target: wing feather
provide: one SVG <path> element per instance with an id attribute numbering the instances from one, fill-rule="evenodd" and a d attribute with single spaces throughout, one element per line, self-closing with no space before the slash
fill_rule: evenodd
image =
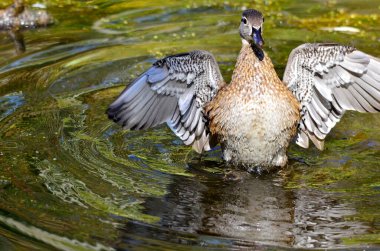
<path id="1" fill-rule="evenodd" d="M 309 146 L 309 138 L 320 149 L 322 149 L 324 140 L 327 135 L 347 110 L 372 113 L 380 111 L 380 60 L 363 52 L 359 51 L 352 47 L 335 44 L 304 44 L 293 50 L 290 54 L 284 75 L 284 82 L 297 98 L 302 106 L 300 123 L 296 140 L 297 144 L 306 148 Z"/>
<path id="2" fill-rule="evenodd" d="M 166 122 L 171 130 L 187 145 L 193 144 L 193 148 L 197 151 L 210 150 L 209 143 L 209 132 L 207 126 L 207 118 L 204 112 L 204 107 L 206 103 L 210 101 L 224 83 L 215 59 L 209 52 L 203 51 L 194 51 L 189 53 L 176 55 L 159 60 L 124 90 L 120 95 L 109 107 L 107 111 L 108 117 L 121 125 L 126 129 L 137 130 L 150 128 Z"/>

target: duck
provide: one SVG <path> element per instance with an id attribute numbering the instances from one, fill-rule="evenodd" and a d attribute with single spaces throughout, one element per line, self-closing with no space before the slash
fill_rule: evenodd
<path id="1" fill-rule="evenodd" d="M 14 3 L 5 10 L 3 11 L 10 17 L 16 17 L 20 15 L 25 9 L 24 1 L 22 0 L 14 0 Z"/>
<path id="2" fill-rule="evenodd" d="M 54 20 L 48 12 L 44 10 L 35 10 L 30 8 L 25 5 L 23 0 L 14 0 L 14 3 L 5 9 L 0 11 L 0 30 L 5 30 L 18 31 L 16 30 L 35 28 L 44 27 L 53 24 Z"/>
<path id="3" fill-rule="evenodd" d="M 191 145 L 194 150 L 199 153 L 211 150 L 220 143 L 223 158 L 229 165 L 243 168 L 248 171 L 269 171 L 284 167 L 288 164 L 288 150 L 290 143 L 294 142 L 301 147 L 308 148 L 312 142 L 319 150 L 323 150 L 326 137 L 347 110 L 375 113 L 380 111 L 380 60 L 353 47 L 334 43 L 305 43 L 292 50 L 289 56 L 282 81 L 278 76 L 271 60 L 264 50 L 263 28 L 264 18 L 260 10 L 248 9 L 242 12 L 239 29 L 242 45 L 230 83 L 226 84 L 214 56 L 208 51 L 199 50 L 168 56 L 158 60 L 122 91 L 115 101 L 110 104 L 106 112 L 109 118 L 126 129 L 141 130 L 150 128 L 166 123 L 173 133 L 182 140 L 185 145 Z"/>

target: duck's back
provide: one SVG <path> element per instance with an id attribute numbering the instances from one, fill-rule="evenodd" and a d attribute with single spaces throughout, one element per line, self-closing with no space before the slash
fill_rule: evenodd
<path id="1" fill-rule="evenodd" d="M 266 55 L 261 62 L 253 52 L 250 46 L 243 46 L 237 61 L 230 85 L 222 89 L 207 107 L 210 120 L 210 129 L 213 134 L 217 135 L 222 145 L 225 160 L 237 165 L 242 165 L 248 168 L 255 167 L 262 167 L 267 169 L 274 166 L 283 166 L 287 163 L 286 150 L 292 137 L 295 135 L 299 117 L 299 103 L 278 77 L 270 60 Z"/>

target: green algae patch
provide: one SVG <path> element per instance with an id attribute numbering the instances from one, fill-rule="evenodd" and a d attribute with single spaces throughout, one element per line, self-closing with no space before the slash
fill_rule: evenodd
<path id="1" fill-rule="evenodd" d="M 346 245 L 355 245 L 359 246 L 372 245 L 380 245 L 380 233 L 375 233 L 377 234 L 371 234 L 359 235 L 349 238 L 345 238 L 343 239 L 343 243 Z"/>
<path id="2" fill-rule="evenodd" d="M 344 166 L 340 167 L 320 167 L 310 168 L 307 173 L 297 173 L 292 176 L 290 180 L 285 187 L 294 189 L 295 188 L 305 187 L 322 188 L 326 187 L 328 185 L 332 184 L 355 177 L 355 176 L 359 170 L 351 168 Z"/>

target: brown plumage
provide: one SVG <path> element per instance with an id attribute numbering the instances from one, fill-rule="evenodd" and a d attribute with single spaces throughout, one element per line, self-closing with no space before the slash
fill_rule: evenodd
<path id="1" fill-rule="evenodd" d="M 243 12 L 239 29 L 243 44 L 229 85 L 225 85 L 214 57 L 209 52 L 197 51 L 167 57 L 158 61 L 130 85 L 123 92 L 110 106 L 107 111 L 109 118 L 120 124 L 127 129 L 144 129 L 166 122 L 170 128 L 185 144 L 190 145 L 198 152 L 210 150 L 215 139 L 221 144 L 224 158 L 227 162 L 248 169 L 267 170 L 287 165 L 287 148 L 294 137 L 298 145 L 307 148 L 310 140 L 321 150 L 325 137 L 340 119 L 346 110 L 354 110 L 362 112 L 380 112 L 380 60 L 351 47 L 334 44 L 304 44 L 293 50 L 289 58 L 284 77 L 284 83 L 279 79 L 269 58 L 263 50 L 262 26 L 264 21 L 262 14 L 255 10 L 247 10 Z"/>
<path id="2" fill-rule="evenodd" d="M 210 121 L 210 130 L 213 135 L 217 135 L 219 141 L 223 147 L 225 160 L 248 167 L 256 166 L 263 167 L 267 169 L 274 166 L 283 166 L 287 163 L 286 151 L 289 143 L 296 133 L 299 117 L 300 106 L 295 98 L 278 77 L 270 59 L 266 54 L 261 62 L 257 57 L 249 44 L 244 44 L 240 52 L 232 77 L 231 83 L 219 91 L 218 95 L 210 102 L 206 108 Z"/>

